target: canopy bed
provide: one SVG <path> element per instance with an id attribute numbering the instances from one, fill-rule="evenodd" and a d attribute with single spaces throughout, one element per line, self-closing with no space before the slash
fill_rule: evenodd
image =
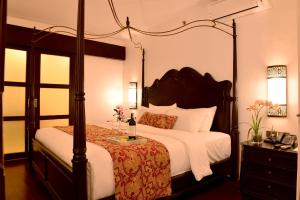
<path id="1" fill-rule="evenodd" d="M 157 106 L 168 106 L 176 103 L 179 108 L 186 109 L 206 108 L 214 106 L 217 106 L 216 113 L 213 119 L 211 131 L 222 132 L 229 135 L 230 156 L 210 163 L 212 174 L 201 179 L 201 181 L 196 181 L 193 172 L 190 170 L 172 176 L 172 197 L 176 197 L 182 194 L 200 187 L 204 187 L 220 177 L 229 175 L 233 179 L 237 178 L 238 174 L 239 140 L 237 107 L 236 102 L 237 60 L 236 43 L 236 26 L 234 20 L 232 26 L 213 20 L 197 20 L 181 27 L 180 28 L 162 32 L 149 32 L 140 30 L 131 26 L 127 18 L 126 28 L 117 20 L 117 16 L 113 8 L 112 10 L 115 18 L 121 29 L 110 34 L 104 34 L 105 37 L 118 33 L 126 29 L 129 33 L 131 41 L 139 48 L 141 48 L 140 44 L 133 41 L 130 31 L 136 31 L 146 35 L 155 36 L 165 36 L 177 34 L 192 28 L 201 27 L 211 27 L 221 31 L 233 37 L 233 78 L 232 83 L 227 80 L 218 82 L 208 73 L 202 75 L 190 67 L 185 67 L 180 70 L 170 70 L 160 79 L 155 81 L 151 87 L 145 87 L 144 52 L 143 49 L 142 72 L 142 105 L 148 107 L 150 103 Z M 75 104 L 74 117 L 73 142 L 73 158 L 71 163 L 68 163 L 40 140 L 35 138 L 35 134 L 36 128 L 34 122 L 35 118 L 34 105 L 34 93 L 31 89 L 30 102 L 30 140 L 32 143 L 30 146 L 30 158 L 33 168 L 38 176 L 49 190 L 53 197 L 57 199 L 87 199 L 89 195 L 91 185 L 89 185 L 87 178 L 89 176 L 88 172 L 89 164 L 86 154 L 87 144 L 86 138 L 87 134 L 86 130 L 84 98 L 84 24 L 84 14 L 85 0 L 78 0 L 77 43 L 77 50 L 75 72 L 75 93 L 74 100 Z M 232 33 L 216 26 L 221 25 L 232 30 Z M 47 34 L 37 39 L 33 35 L 33 41 L 37 42 L 48 35 Z M 195 22 L 207 22 L 211 24 L 198 25 L 194 25 Z M 113 194 L 106 197 L 100 197 L 106 199 L 114 199 Z M 110 6 L 113 7 L 113 1 L 109 0 Z M 51 31 L 50 29 L 44 31 Z"/>
<path id="2" fill-rule="evenodd" d="M 194 140 L 201 146 L 202 142 L 207 140 L 211 142 L 213 138 L 206 138 L 206 136 L 219 136 L 213 140 L 218 143 L 204 143 L 210 146 L 219 146 L 216 151 L 219 156 L 221 152 L 232 152 L 226 154 L 219 159 L 211 160 L 210 164 L 213 174 L 202 179 L 196 182 L 195 173 L 191 170 L 192 166 L 185 168 L 176 166 L 176 163 L 182 164 L 186 158 L 180 156 L 175 142 L 165 141 L 157 140 L 162 143 L 174 147 L 169 150 L 171 161 L 172 180 L 172 197 L 176 197 L 195 189 L 203 187 L 213 183 L 223 177 L 229 175 L 234 176 L 236 161 L 232 158 L 235 153 L 234 149 L 238 143 L 234 143 L 237 135 L 233 135 L 230 130 L 230 106 L 231 100 L 230 93 L 232 85 L 230 81 L 226 81 L 216 82 L 208 72 L 204 76 L 188 66 L 179 71 L 174 69 L 167 72 L 160 80 L 156 80 L 152 86 L 145 88 L 147 102 L 143 102 L 144 106 L 148 103 L 165 106 L 177 103 L 177 106 L 186 109 L 217 106 L 216 113 L 213 122 L 211 130 L 208 134 L 204 133 L 198 133 Z M 73 187 L 70 163 L 71 154 L 70 150 L 71 146 L 70 138 L 59 132 L 53 128 L 38 130 L 37 134 L 33 140 L 33 166 L 40 177 L 56 198 L 66 199 L 72 195 Z M 87 141 L 87 154 L 90 165 L 88 165 L 90 169 L 88 174 L 94 171 L 93 182 L 88 181 L 89 188 L 89 192 L 93 192 L 93 200 L 104 195 L 100 188 L 106 188 L 106 192 L 112 190 L 107 181 L 103 182 L 100 179 L 109 179 L 107 174 L 112 174 L 106 170 L 107 158 L 97 162 L 91 155 L 95 148 Z M 148 137 L 153 137 L 153 132 L 161 138 L 168 134 L 179 134 L 189 139 L 190 134 L 186 132 L 180 132 L 172 129 L 162 130 L 154 129 L 154 131 L 137 126 L 137 134 Z M 97 168 L 93 163 L 104 163 Z M 110 192 L 108 199 L 115 199 Z M 211 152 L 211 149 L 207 148 L 207 152 Z M 102 173 L 107 175 L 103 176 L 98 175 Z M 198 152 L 199 158 L 203 156 Z M 68 139 L 68 146 L 65 145 Z M 101 152 L 94 154 L 101 155 Z M 95 191 L 98 187 L 100 191 Z M 87 139 L 89 134 L 87 130 Z M 214 156 L 213 154 L 208 156 Z"/>

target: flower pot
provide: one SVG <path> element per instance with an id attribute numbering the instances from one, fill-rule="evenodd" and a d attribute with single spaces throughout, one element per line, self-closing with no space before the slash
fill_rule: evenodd
<path id="1" fill-rule="evenodd" d="M 251 142 L 254 144 L 261 144 L 262 142 L 262 133 L 260 132 L 258 133 L 253 133 L 252 136 Z"/>

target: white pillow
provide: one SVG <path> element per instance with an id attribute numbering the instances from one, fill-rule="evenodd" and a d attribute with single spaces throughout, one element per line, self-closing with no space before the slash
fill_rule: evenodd
<path id="1" fill-rule="evenodd" d="M 182 130 L 191 132 L 195 132 L 199 131 L 200 125 L 204 123 L 204 121 L 207 117 L 207 113 L 203 112 L 196 112 L 192 110 L 188 109 L 187 109 L 175 108 L 177 109 L 172 109 L 166 112 L 167 115 L 173 115 L 178 117 L 176 122 L 173 128 L 174 129 L 178 130 Z"/>
<path id="2" fill-rule="evenodd" d="M 157 106 L 150 103 L 149 104 L 149 108 L 150 112 L 158 114 L 166 114 L 166 112 L 172 109 L 178 108 L 177 107 L 176 103 L 172 104 L 174 105 L 166 106 Z"/>
<path id="3" fill-rule="evenodd" d="M 199 130 L 197 131 L 210 131 L 213 121 L 217 107 L 218 106 L 214 106 L 212 107 L 208 108 L 204 108 L 188 109 L 189 110 L 193 112 L 200 113 L 201 113 L 206 116 L 204 120 L 202 122 L 199 127 Z"/>
<path id="4" fill-rule="evenodd" d="M 140 106 L 137 110 L 137 120 L 138 122 L 140 118 L 146 111 L 149 112 L 157 114 L 166 114 L 167 111 L 171 109 L 177 108 L 177 106 L 175 102 L 173 105 L 169 106 L 156 106 L 149 103 L 149 109 L 148 107 Z"/>

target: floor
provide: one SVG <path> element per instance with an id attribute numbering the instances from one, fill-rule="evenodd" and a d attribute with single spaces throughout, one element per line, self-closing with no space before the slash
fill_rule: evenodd
<path id="1" fill-rule="evenodd" d="M 5 182 L 6 196 L 6 200 L 50 200 L 48 192 L 46 190 L 35 177 L 30 174 L 28 169 L 27 160 L 16 160 L 14 161 L 9 161 L 5 163 Z"/>
<path id="2" fill-rule="evenodd" d="M 10 161 L 5 163 L 5 167 L 6 179 L 5 183 L 6 189 L 6 200 L 51 200 L 48 193 L 45 189 L 40 183 L 33 175 L 29 173 L 27 164 L 27 160 L 18 160 L 14 161 Z M 198 193 L 193 194 L 183 199 L 187 200 L 241 200 L 239 189 L 239 182 L 234 182 L 228 181 L 223 184 L 221 184 L 204 192 Z"/>

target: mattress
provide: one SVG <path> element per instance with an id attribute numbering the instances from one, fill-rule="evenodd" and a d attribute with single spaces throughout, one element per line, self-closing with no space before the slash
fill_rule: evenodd
<path id="1" fill-rule="evenodd" d="M 150 138 L 162 143 L 168 150 L 170 157 L 171 175 L 175 176 L 188 171 L 192 170 L 197 181 L 203 177 L 211 174 L 209 164 L 228 158 L 231 151 L 230 136 L 224 133 L 218 132 L 202 132 L 192 133 L 183 131 L 162 129 L 141 125 L 137 125 L 137 134 L 145 137 Z M 87 141 L 88 176 L 89 194 L 89 199 L 97 199 L 106 197 L 114 194 L 114 186 L 113 163 L 109 153 L 102 147 Z M 44 128 L 38 130 L 35 137 L 38 141 L 44 145 L 70 166 L 72 166 L 71 162 L 73 155 L 72 148 L 73 144 L 73 140 L 72 136 L 54 128 Z M 103 127 L 110 128 L 109 124 L 96 124 Z"/>

